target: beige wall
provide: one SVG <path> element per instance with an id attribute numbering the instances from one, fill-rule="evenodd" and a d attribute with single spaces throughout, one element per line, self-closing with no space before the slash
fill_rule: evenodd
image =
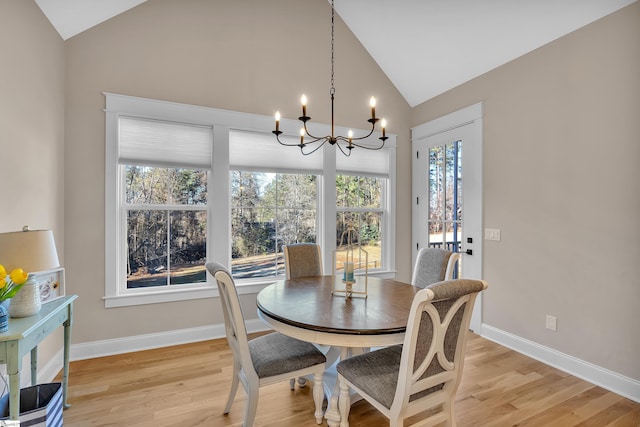
<path id="1" fill-rule="evenodd" d="M 640 257 L 640 197 L 635 185 L 639 180 L 640 95 L 640 3 L 635 4 L 411 110 L 339 19 L 337 23 L 336 81 L 338 125 L 360 127 L 367 96 L 374 92 L 393 132 L 398 134 L 397 251 L 398 278 L 409 281 L 411 268 L 409 127 L 484 100 L 484 226 L 502 229 L 502 242 L 485 242 L 484 274 L 491 286 L 485 297 L 484 319 L 490 325 L 630 377 L 640 379 L 636 356 L 640 351 L 635 307 L 640 300 L 640 282 L 630 271 Z M 0 50 L 4 55 L 0 71 L 0 145 L 4 159 L 29 158 L 28 168 L 4 161 L 0 176 L 4 204 L 0 220 L 0 232 L 19 229 L 23 224 L 53 229 L 67 274 L 68 292 L 79 294 L 73 340 L 75 344 L 220 323 L 217 301 L 205 300 L 104 310 L 104 96 L 104 91 L 268 115 L 278 108 L 288 117 L 297 117 L 300 91 L 309 95 L 313 119 L 328 123 L 328 3 L 321 1 L 150 1 L 63 43 L 33 1 L 5 0 L 0 5 Z M 558 333 L 544 330 L 544 314 L 558 316 Z M 23 209 L 35 200 L 47 208 Z M 247 308 L 254 304 L 249 295 L 243 301 Z"/>
<path id="2" fill-rule="evenodd" d="M 315 121 L 328 123 L 330 119 L 329 89 L 330 29 L 330 4 L 323 0 L 234 1 L 183 0 L 179 1 L 151 0 L 94 28 L 67 40 L 67 77 L 66 160 L 69 167 L 66 172 L 66 251 L 68 288 L 80 297 L 76 310 L 73 343 L 83 343 L 222 323 L 218 301 L 209 299 L 104 310 L 104 150 L 104 92 L 116 93 L 271 116 L 278 108 L 286 118 L 299 116 L 299 98 L 304 90 L 309 99 L 309 113 Z M 339 126 L 365 127 L 369 96 L 374 93 L 378 99 L 378 112 L 388 118 L 390 132 L 398 134 L 398 157 L 409 159 L 408 135 L 410 108 L 340 19 L 336 20 L 336 119 Z M 401 278 L 410 279 L 410 212 L 409 208 L 399 211 L 397 255 Z M 398 169 L 399 206 L 409 206 L 410 169 Z M 255 318 L 255 295 L 243 296 L 246 317 Z"/>
<path id="3" fill-rule="evenodd" d="M 0 232 L 17 231 L 27 224 L 33 229 L 53 229 L 60 259 L 64 264 L 64 189 L 63 185 L 64 161 L 64 129 L 65 63 L 64 43 L 34 1 L 2 0 L 0 7 L 0 108 Z M 45 341 L 40 347 L 40 360 L 47 361 L 61 346 L 61 333 L 56 337 Z"/>
<path id="4" fill-rule="evenodd" d="M 415 108 L 412 115 L 412 127 L 479 101 L 484 101 L 484 227 L 501 229 L 502 241 L 484 241 L 484 276 L 491 286 L 484 296 L 484 321 L 494 327 L 640 381 L 640 341 L 639 326 L 640 280 L 633 270 L 640 259 L 640 166 L 640 2 L 634 4 L 444 94 Z M 545 330 L 545 314 L 558 316 L 558 332 Z"/>

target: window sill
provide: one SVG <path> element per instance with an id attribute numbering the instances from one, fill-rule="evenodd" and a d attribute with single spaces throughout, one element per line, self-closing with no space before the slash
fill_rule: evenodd
<path id="1" fill-rule="evenodd" d="M 103 297 L 105 308 L 113 308 L 160 303 L 173 302 L 207 298 L 216 298 L 220 296 L 217 287 L 208 287 L 204 288 L 200 288 L 184 289 L 177 289 L 158 291 L 139 292 L 132 294 L 109 296 Z M 237 284 L 237 290 L 239 295 L 248 294 L 256 294 L 265 287 L 274 282 L 272 281 L 265 283 L 259 283 Z"/>
<path id="2" fill-rule="evenodd" d="M 129 294 L 103 297 L 105 304 L 105 308 L 113 308 L 161 303 L 183 301 L 207 298 L 216 298 L 220 296 L 217 287 L 198 287 L 200 288 L 183 289 L 185 288 L 171 290 L 140 292 Z M 237 291 L 239 295 L 252 294 L 256 294 L 269 285 L 282 278 L 276 279 L 269 279 L 265 281 L 254 281 L 242 283 L 237 283 Z M 392 279 L 396 276 L 394 271 L 377 271 L 368 274 L 371 277 L 376 277 L 386 279 Z"/>

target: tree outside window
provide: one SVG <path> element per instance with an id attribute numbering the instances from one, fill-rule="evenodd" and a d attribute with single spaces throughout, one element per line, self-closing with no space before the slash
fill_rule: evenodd
<path id="1" fill-rule="evenodd" d="M 458 252 L 460 247 L 460 239 L 462 235 L 462 141 L 456 141 L 445 145 L 434 147 L 429 150 L 429 246 L 446 249 L 451 251 Z"/>
<path id="2" fill-rule="evenodd" d="M 383 204 L 383 191 L 385 178 L 361 176 L 337 175 L 336 180 L 337 219 L 336 224 L 336 246 L 338 259 L 344 255 L 348 242 L 344 239 L 350 226 L 354 228 L 355 232 L 351 243 L 359 245 L 368 252 L 368 270 L 383 268 L 382 246 Z M 365 265 L 357 265 L 356 269 L 364 269 Z"/>
<path id="3" fill-rule="evenodd" d="M 125 179 L 125 204 L 127 227 L 127 261 L 126 265 L 127 289 L 146 287 L 158 287 L 202 282 L 206 282 L 206 274 L 204 265 L 206 261 L 207 207 L 207 171 L 198 170 L 126 165 L 124 169 Z"/>
<path id="4" fill-rule="evenodd" d="M 275 276 L 284 274 L 284 259 L 282 247 L 287 244 L 303 242 L 317 242 L 317 179 L 316 175 L 235 171 L 231 171 L 230 182 L 231 189 L 232 263 L 232 274 L 237 279 Z"/>

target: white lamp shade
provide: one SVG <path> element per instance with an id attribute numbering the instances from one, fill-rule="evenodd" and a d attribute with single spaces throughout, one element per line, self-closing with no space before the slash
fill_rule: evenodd
<path id="1" fill-rule="evenodd" d="M 52 230 L 28 230 L 23 231 L 4 233 L 0 233 L 0 262 L 5 268 L 9 272 L 16 268 L 21 268 L 28 273 L 49 270 L 60 266 L 53 234 Z"/>

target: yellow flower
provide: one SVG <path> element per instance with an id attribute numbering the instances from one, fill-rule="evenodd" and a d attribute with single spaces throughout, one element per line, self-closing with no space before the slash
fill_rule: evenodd
<path id="1" fill-rule="evenodd" d="M 4 266 L 0 264 L 0 302 L 4 301 L 13 297 L 22 287 L 30 275 L 21 268 L 15 268 L 8 276 Z"/>
<path id="2" fill-rule="evenodd" d="M 24 272 L 22 268 L 15 268 L 10 274 L 10 278 L 16 285 L 20 285 L 24 283 L 28 278 L 28 273 Z"/>

